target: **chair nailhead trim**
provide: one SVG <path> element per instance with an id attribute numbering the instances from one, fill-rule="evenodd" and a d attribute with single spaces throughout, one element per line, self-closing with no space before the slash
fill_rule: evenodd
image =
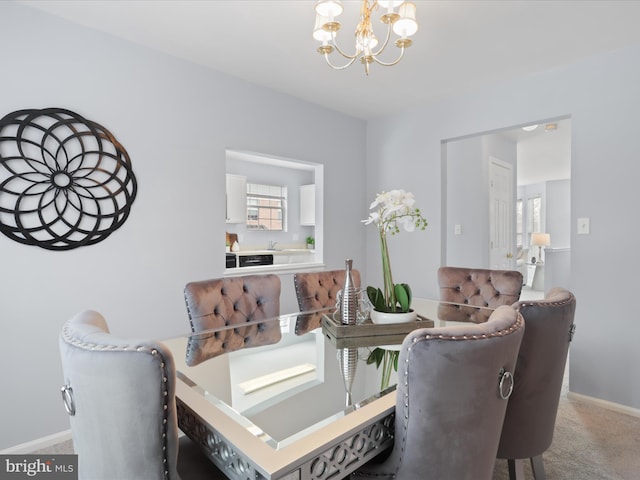
<path id="1" fill-rule="evenodd" d="M 146 353 L 159 358 L 159 365 L 162 375 L 162 380 L 165 384 L 168 380 L 168 373 L 164 359 L 157 349 L 146 346 L 116 346 L 112 345 L 96 344 L 82 341 L 76 338 L 71 334 L 68 323 L 63 326 L 62 338 L 66 343 L 84 350 L 101 351 L 106 352 L 110 351 L 119 352 L 133 351 L 141 353 Z M 168 398 L 168 392 L 164 390 L 164 402 L 163 406 L 164 416 L 162 420 L 163 430 L 162 434 L 163 444 L 163 464 L 165 465 L 169 462 L 166 456 L 167 448 L 167 427 L 169 406 L 167 402 Z M 165 469 L 164 474 L 165 478 L 169 479 L 169 471 Z"/>
<path id="2" fill-rule="evenodd" d="M 487 334 L 473 335 L 461 335 L 463 336 L 436 334 L 438 335 L 427 334 L 420 336 L 413 337 L 412 341 L 412 345 L 424 340 L 440 339 L 453 340 L 477 340 L 504 336 L 523 327 L 524 321 L 522 315 L 518 313 L 516 320 L 511 326 L 506 329 Z M 408 345 L 404 363 L 405 363 L 404 374 L 405 379 L 404 383 L 405 389 L 403 405 L 405 409 L 404 414 L 404 433 L 402 439 L 402 445 L 401 450 L 404 450 L 404 445 L 406 442 L 406 435 L 408 427 L 408 412 L 409 406 L 408 379 L 409 357 L 413 347 Z"/>

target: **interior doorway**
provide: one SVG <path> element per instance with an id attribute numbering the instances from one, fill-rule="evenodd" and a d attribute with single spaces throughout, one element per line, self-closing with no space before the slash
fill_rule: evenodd
<path id="1" fill-rule="evenodd" d="M 443 141 L 443 245 L 442 262 L 447 265 L 483 268 L 496 268 L 500 264 L 517 269 L 527 277 L 533 250 L 538 257 L 539 246 L 532 249 L 531 240 L 532 228 L 538 229 L 551 236 L 550 246 L 543 247 L 543 257 L 558 256 L 561 276 L 542 284 L 542 293 L 547 284 L 567 286 L 570 276 L 569 256 L 571 224 L 570 193 L 571 181 L 571 118 L 565 117 L 524 125 L 520 125 L 497 131 Z M 491 158 L 496 158 L 512 166 L 515 174 L 511 196 L 514 207 L 510 213 L 492 212 L 491 187 Z M 511 232 L 505 234 L 508 239 L 503 251 L 494 251 L 496 231 L 490 225 L 499 215 L 503 213 L 511 228 Z M 540 199 L 540 214 L 536 227 L 523 216 L 524 207 L 532 196 Z M 548 278 L 553 275 L 548 264 L 545 273 Z M 507 259 L 498 261 L 501 254 Z"/>

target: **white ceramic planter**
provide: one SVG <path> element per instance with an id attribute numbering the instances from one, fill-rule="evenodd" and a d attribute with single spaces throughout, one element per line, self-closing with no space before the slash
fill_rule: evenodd
<path id="1" fill-rule="evenodd" d="M 409 312 L 399 313 L 389 313 L 372 310 L 370 316 L 372 322 L 378 324 L 383 324 L 404 323 L 417 320 L 417 312 L 410 310 Z"/>

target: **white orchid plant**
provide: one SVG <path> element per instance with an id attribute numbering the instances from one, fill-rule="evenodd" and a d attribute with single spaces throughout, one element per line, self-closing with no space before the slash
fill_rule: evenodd
<path id="1" fill-rule="evenodd" d="M 415 199 L 412 193 L 401 190 L 391 190 L 393 191 L 379 193 L 370 207 L 371 212 L 369 218 L 362 221 L 366 224 L 373 224 L 377 226 L 380 240 L 382 260 L 384 290 L 370 286 L 367 287 L 367 295 L 375 310 L 382 312 L 409 312 L 411 304 L 412 296 L 411 288 L 405 283 L 394 284 L 392 275 L 387 242 L 387 233 L 394 235 L 400 232 L 401 228 L 408 232 L 412 232 L 416 229 L 424 230 L 428 224 L 415 204 Z M 377 368 L 383 365 L 380 388 L 382 391 L 389 386 L 392 368 L 397 371 L 398 365 L 399 351 L 377 347 L 371 351 L 367 359 L 367 364 L 375 363 Z"/>
<path id="2" fill-rule="evenodd" d="M 415 205 L 414 195 L 410 192 L 399 189 L 379 193 L 370 207 L 372 211 L 367 219 L 362 221 L 367 225 L 372 223 L 377 226 L 380 240 L 383 274 L 383 290 L 371 286 L 367 287 L 367 295 L 375 310 L 383 312 L 408 312 L 411 305 L 412 295 L 410 286 L 405 283 L 394 284 L 392 274 L 387 241 L 387 233 L 394 235 L 400 232 L 401 228 L 408 232 L 412 232 L 417 229 L 424 230 L 428 224 L 421 212 Z"/>

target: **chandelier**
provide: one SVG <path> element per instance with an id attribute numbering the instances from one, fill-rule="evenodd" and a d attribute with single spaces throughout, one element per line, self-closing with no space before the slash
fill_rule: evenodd
<path id="1" fill-rule="evenodd" d="M 416 33 L 418 26 L 415 18 L 416 8 L 414 3 L 397 0 L 363 0 L 360 10 L 360 20 L 355 31 L 355 54 L 348 54 L 339 47 L 336 42 L 337 33 L 341 26 L 340 22 L 335 20 L 343 11 L 342 1 L 338 0 L 318 0 L 315 7 L 316 17 L 313 37 L 323 44 L 316 50 L 323 55 L 330 68 L 341 70 L 350 66 L 359 58 L 365 69 L 366 74 L 369 75 L 369 67 L 372 62 L 385 66 L 394 66 L 403 58 L 405 49 L 412 45 L 412 41 L 409 37 Z M 380 21 L 387 26 L 386 36 L 380 48 L 376 49 L 379 42 L 374 33 L 371 21 L 371 15 L 379 6 L 386 10 L 380 17 Z M 394 43 L 400 50 L 398 58 L 390 62 L 384 62 L 378 58 L 388 45 L 392 32 L 399 37 Z M 332 63 L 329 56 L 334 50 L 347 60 L 346 64 L 339 66 Z"/>

